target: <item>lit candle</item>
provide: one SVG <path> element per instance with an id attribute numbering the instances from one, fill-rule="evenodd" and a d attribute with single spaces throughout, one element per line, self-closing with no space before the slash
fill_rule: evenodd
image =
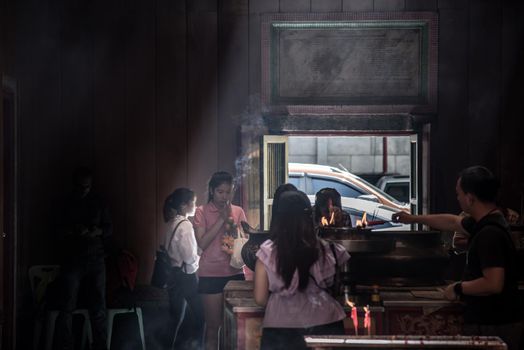
<path id="1" fill-rule="evenodd" d="M 352 306 L 351 313 L 351 317 L 353 321 L 353 323 L 355 330 L 355 335 L 358 335 L 358 319 L 357 310 L 356 306 Z"/>
<path id="2" fill-rule="evenodd" d="M 355 305 L 356 304 L 351 301 L 350 301 L 347 295 L 345 297 L 345 301 L 347 305 L 351 307 L 351 319 L 353 320 L 353 324 L 355 329 L 355 334 L 358 335 L 358 320 L 357 309 Z"/>
<path id="3" fill-rule="evenodd" d="M 364 307 L 365 314 L 364 323 L 364 328 L 367 329 L 367 333 L 369 337 L 371 334 L 371 325 L 370 310 L 369 305 L 368 305 Z"/>

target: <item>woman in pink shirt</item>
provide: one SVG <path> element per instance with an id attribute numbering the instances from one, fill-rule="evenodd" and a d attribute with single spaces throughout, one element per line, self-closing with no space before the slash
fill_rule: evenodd
<path id="1" fill-rule="evenodd" d="M 255 301 L 260 305 L 266 307 L 264 316 L 261 349 L 307 349 L 302 336 L 309 334 L 329 335 L 344 334 L 343 320 L 346 316 L 342 306 L 326 290 L 333 285 L 336 267 L 348 261 L 349 255 L 343 246 L 318 239 L 313 226 L 312 209 L 308 198 L 302 191 L 289 191 L 282 194 L 270 230 L 271 238 L 262 244 L 257 254 L 254 294 Z"/>
<path id="2" fill-rule="evenodd" d="M 247 221 L 243 208 L 230 204 L 233 188 L 233 178 L 228 172 L 215 172 L 208 183 L 208 203 L 196 209 L 194 220 L 195 233 L 198 244 L 202 251 L 199 267 L 199 291 L 201 295 L 205 311 L 206 331 L 206 349 L 217 349 L 218 330 L 222 323 L 223 315 L 223 288 L 229 280 L 244 280 L 243 270 L 230 267 L 230 256 L 223 247 L 223 240 L 226 233 L 232 233 L 235 226 L 240 228 L 240 221 Z"/>

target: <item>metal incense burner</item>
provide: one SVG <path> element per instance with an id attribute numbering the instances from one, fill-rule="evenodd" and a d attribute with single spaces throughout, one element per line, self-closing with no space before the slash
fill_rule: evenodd
<path id="1" fill-rule="evenodd" d="M 344 246 L 351 256 L 350 260 L 338 269 L 336 289 L 340 296 L 357 295 L 356 285 L 372 286 L 377 285 L 389 287 L 406 287 L 435 286 L 444 284 L 444 275 L 449 263 L 449 254 L 442 243 L 440 231 L 381 231 L 375 232 L 368 228 L 332 227 L 319 227 L 319 237 L 336 242 Z"/>

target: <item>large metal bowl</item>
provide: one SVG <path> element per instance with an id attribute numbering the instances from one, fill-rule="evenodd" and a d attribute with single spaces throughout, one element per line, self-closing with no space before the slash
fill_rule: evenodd
<path id="1" fill-rule="evenodd" d="M 351 255 L 347 268 L 350 272 L 346 277 L 351 283 L 360 284 L 401 285 L 436 285 L 443 284 L 443 277 L 449 263 L 449 256 L 442 243 L 441 232 L 435 231 L 371 231 L 367 229 L 320 227 L 319 232 L 320 237 L 341 243 Z"/>
<path id="2" fill-rule="evenodd" d="M 319 227 L 319 236 L 324 239 L 333 241 L 339 243 L 344 246 L 349 253 L 387 253 L 395 249 L 395 241 L 392 237 L 373 238 L 370 234 L 372 229 L 366 228 L 338 227 Z"/>
<path id="3" fill-rule="evenodd" d="M 338 240 L 361 239 L 368 239 L 368 235 L 372 230 L 369 228 L 342 227 L 333 227 L 329 226 L 325 227 L 320 226 L 322 227 L 318 227 L 318 233 L 319 237 L 332 240 Z"/>
<path id="4" fill-rule="evenodd" d="M 405 247 L 429 249 L 442 249 L 442 233 L 439 231 L 393 231 L 380 231 L 370 232 L 367 236 L 371 239 L 394 239 L 397 243 L 397 247 Z"/>
<path id="5" fill-rule="evenodd" d="M 378 240 L 363 240 L 352 239 L 348 240 L 331 240 L 343 245 L 350 254 L 361 253 L 387 253 L 393 251 L 395 248 L 395 241 L 390 239 Z"/>

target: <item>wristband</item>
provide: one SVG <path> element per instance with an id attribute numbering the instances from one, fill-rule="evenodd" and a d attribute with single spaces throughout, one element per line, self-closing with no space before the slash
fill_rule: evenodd
<path id="1" fill-rule="evenodd" d="M 454 293 L 459 297 L 463 295 L 463 293 L 462 282 L 456 282 L 453 288 L 454 289 Z"/>

